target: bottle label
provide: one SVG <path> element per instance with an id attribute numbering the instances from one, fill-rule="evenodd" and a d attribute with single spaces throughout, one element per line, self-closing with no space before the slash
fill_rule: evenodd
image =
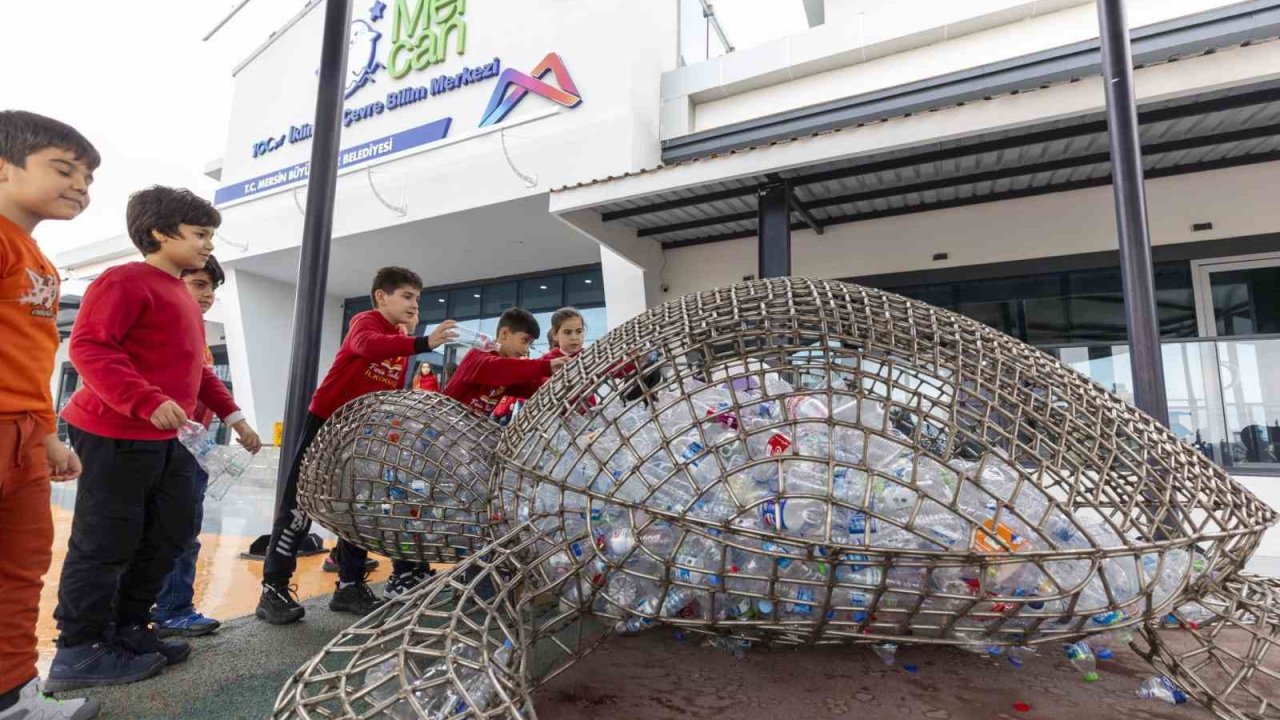
<path id="1" fill-rule="evenodd" d="M 693 441 L 684 451 L 681 456 L 682 460 L 686 461 L 691 466 L 696 468 L 701 462 L 700 456 L 704 453 L 704 448 L 698 441 Z"/>
<path id="2" fill-rule="evenodd" d="M 779 456 L 787 452 L 791 445 L 791 440 L 781 433 L 776 433 L 770 437 L 767 445 L 770 457 L 774 457 Z"/>
<path id="3" fill-rule="evenodd" d="M 720 424 L 728 429 L 735 430 L 738 428 L 738 419 L 734 414 L 728 411 L 731 406 L 728 402 L 720 401 L 715 408 L 708 408 L 706 412 L 706 417 L 715 419 Z"/>
<path id="4" fill-rule="evenodd" d="M 785 509 L 786 499 L 775 501 L 766 501 L 761 507 L 761 513 L 762 521 L 766 528 L 775 529 L 786 529 L 785 521 L 783 515 Z"/>

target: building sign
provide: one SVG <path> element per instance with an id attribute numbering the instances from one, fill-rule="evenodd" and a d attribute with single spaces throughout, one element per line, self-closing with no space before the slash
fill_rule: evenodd
<path id="1" fill-rule="evenodd" d="M 569 109 L 582 104 L 582 97 L 561 56 L 549 52 L 528 74 L 504 66 L 499 58 L 422 79 L 424 84 L 395 87 L 379 98 L 363 90 L 389 78 L 396 81 L 445 62 L 451 55 L 464 56 L 468 29 L 465 20 L 467 0 L 393 0 L 390 6 L 382 0 L 374 0 L 366 16 L 352 21 L 342 123 L 345 128 L 372 121 L 407 107 L 430 107 L 430 99 L 481 83 L 497 81 L 478 123 L 479 130 L 500 123 L 531 93 Z M 340 168 L 445 139 L 453 122 L 450 116 L 366 143 L 352 150 L 387 147 L 379 151 L 370 150 L 354 162 L 340 162 Z M 218 189 L 217 203 L 229 202 L 304 180 L 309 175 L 309 164 L 304 162 Z M 268 156 L 285 147 L 311 141 L 315 128 L 306 121 L 281 128 L 277 134 L 253 142 L 250 149 L 253 158 Z M 423 134 L 426 127 L 440 135 Z"/>
<path id="2" fill-rule="evenodd" d="M 387 67 L 389 76 L 396 79 L 406 77 L 411 71 L 421 71 L 445 61 L 450 38 L 456 38 L 456 54 L 465 54 L 467 28 L 464 19 L 466 0 L 394 0 L 391 40 L 391 47 L 388 54 Z M 382 5 L 381 0 L 375 0 L 374 9 Z M 409 2 L 415 3 L 410 10 Z"/>
<path id="3" fill-rule="evenodd" d="M 357 165 L 391 154 L 423 146 L 447 137 L 452 118 L 445 118 L 388 136 L 372 140 L 340 151 L 338 165 L 340 169 Z M 215 194 L 215 204 L 222 204 L 282 187 L 309 178 L 310 162 L 303 162 L 218 189 Z"/>

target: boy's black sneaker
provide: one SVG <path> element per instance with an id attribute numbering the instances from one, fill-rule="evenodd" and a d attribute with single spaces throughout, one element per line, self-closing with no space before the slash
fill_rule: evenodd
<path id="1" fill-rule="evenodd" d="M 296 599 L 295 587 L 284 584 L 276 584 L 264 582 L 262 586 L 262 593 L 255 613 L 258 618 L 274 625 L 281 625 L 293 623 L 305 616 L 305 608 L 300 605 Z"/>
<path id="2" fill-rule="evenodd" d="M 121 685 L 141 681 L 158 675 L 167 664 L 165 657 L 157 653 L 137 654 L 118 644 L 102 642 L 94 644 L 83 644 L 71 647 L 59 647 L 55 655 L 49 673 L 42 686 L 44 693 L 55 693 L 90 687 Z"/>
<path id="3" fill-rule="evenodd" d="M 122 646 L 127 650 L 142 655 L 157 653 L 164 656 L 165 662 L 170 665 L 176 665 L 191 656 L 191 645 L 181 640 L 161 640 L 155 629 L 149 625 L 131 625 L 116 629 L 116 643 Z"/>
<path id="4" fill-rule="evenodd" d="M 363 617 L 383 606 L 383 601 L 378 599 L 365 581 L 358 581 L 345 586 L 340 582 L 329 604 L 329 610 L 337 612 L 343 612 L 355 614 Z"/>
<path id="5" fill-rule="evenodd" d="M 424 565 L 406 573 L 394 574 L 390 577 L 383 590 L 383 598 L 387 601 L 391 601 L 412 591 L 429 579 L 435 577 L 437 572 Z"/>

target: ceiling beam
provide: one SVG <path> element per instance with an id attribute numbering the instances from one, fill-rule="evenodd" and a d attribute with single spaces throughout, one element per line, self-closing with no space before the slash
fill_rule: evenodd
<path id="1" fill-rule="evenodd" d="M 955 199 L 937 203 L 917 205 L 827 218 L 823 221 L 826 227 L 842 224 L 983 204 L 1111 185 L 1111 177 L 1107 176 L 1072 182 Z M 1215 161 L 1174 166 L 1150 170 L 1145 173 L 1147 180 L 1276 161 L 1280 161 L 1280 150 L 1266 153 L 1228 158 Z M 671 249 L 752 237 L 756 236 L 756 229 L 752 229 L 661 243 L 665 249 Z M 803 230 L 806 226 L 802 223 L 794 223 L 791 230 Z"/>
<path id="2" fill-rule="evenodd" d="M 811 200 L 806 204 L 807 210 L 888 199 L 899 196 L 985 182 L 997 182 L 1040 173 L 1077 169 L 1094 165 L 1111 163 L 1109 152 L 1103 152 L 1064 158 L 1025 165 L 999 168 L 984 172 L 935 179 L 922 182 Z M 1144 159 L 1148 160 L 1172 152 L 1207 148 L 1229 143 L 1271 138 L 1280 135 L 1280 123 L 1213 135 L 1200 136 L 1147 145 L 1143 149 Z M 660 235 L 752 219 L 755 213 L 736 213 L 641 229 L 636 233 L 640 237 Z"/>
<path id="3" fill-rule="evenodd" d="M 933 150 L 912 155 L 793 176 L 787 179 L 795 186 L 808 185 L 872 173 L 901 169 L 917 165 L 1024 147 L 1049 142 L 1081 138 L 1106 132 L 1106 120 L 1094 120 L 1069 126 L 1049 128 L 1028 133 Z M 1215 99 L 1143 111 L 1139 112 L 1139 122 L 1145 125 L 1229 110 L 1280 102 L 1280 88 L 1268 88 Z M 749 197 L 756 192 L 756 182 L 743 186 L 601 213 L 602 219 L 607 222 L 728 199 Z"/>

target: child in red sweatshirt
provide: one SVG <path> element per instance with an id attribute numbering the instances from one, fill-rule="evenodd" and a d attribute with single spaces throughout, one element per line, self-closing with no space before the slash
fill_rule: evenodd
<path id="1" fill-rule="evenodd" d="M 503 397 L 528 398 L 558 369 L 568 362 L 568 357 L 532 360 L 527 359 L 530 343 L 541 334 L 539 324 L 532 314 L 521 308 L 509 308 L 500 316 L 496 340 L 497 349 L 485 351 L 474 349 L 467 353 L 445 387 L 444 394 L 466 405 L 476 412 L 487 417 L 491 416 Z"/>
<path id="2" fill-rule="evenodd" d="M 401 267 L 384 267 L 376 273 L 371 290 L 374 309 L 356 315 L 328 373 L 313 396 L 300 441 L 289 472 L 264 562 L 262 595 L 255 616 L 272 624 L 293 624 L 306 613 L 288 585 L 296 567 L 298 544 L 309 534 L 311 521 L 297 506 L 297 482 L 301 461 L 324 422 L 343 405 L 367 393 L 402 389 L 408 356 L 430 351 L 446 342 L 455 323 L 448 320 L 436 327 L 429 337 L 414 337 L 406 334 L 401 326 L 416 328 L 422 281 L 416 273 Z M 339 566 L 339 582 L 329 606 L 332 610 L 365 616 L 381 605 L 365 581 L 367 550 L 339 539 L 336 553 Z M 396 560 L 387 592 L 389 596 L 406 591 L 426 577 L 429 569 L 418 563 Z"/>
<path id="3" fill-rule="evenodd" d="M 70 356 L 84 382 L 62 413 L 82 465 L 69 547 L 62 570 L 55 616 L 61 633 L 46 688 L 57 690 L 135 682 L 187 658 L 191 647 L 182 641 L 160 641 L 148 620 L 162 582 L 194 532 L 195 459 L 176 439 L 176 431 L 188 422 L 199 400 L 224 419 L 251 453 L 261 444 L 235 405 L 230 393 L 205 362 L 205 334 L 200 309 L 180 277 L 183 270 L 203 269 L 213 249 L 212 237 L 222 218 L 211 204 L 186 190 L 156 187 L 133 194 L 127 207 L 128 234 L 145 259 L 106 270 L 86 291 L 70 340 Z"/>

